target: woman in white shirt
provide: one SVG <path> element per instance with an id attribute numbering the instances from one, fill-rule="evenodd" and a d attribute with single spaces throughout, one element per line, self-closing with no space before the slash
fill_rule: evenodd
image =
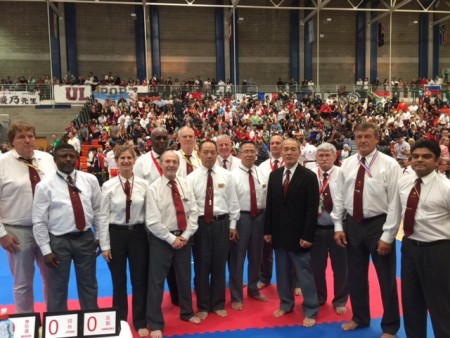
<path id="1" fill-rule="evenodd" d="M 124 145 L 116 148 L 114 154 L 119 170 L 119 175 L 104 183 L 102 190 L 102 200 L 100 218 L 100 230 L 99 237 L 102 254 L 107 263 L 111 273 L 113 288 L 113 306 L 118 307 L 118 313 L 120 320 L 127 321 L 128 314 L 127 276 L 126 272 L 127 260 L 129 265 L 132 289 L 132 314 L 133 324 L 140 337 L 149 336 L 146 321 L 146 310 L 148 275 L 148 239 L 145 228 L 145 196 L 148 185 L 147 181 L 133 175 L 133 168 L 136 158 L 136 154 L 131 146 Z"/>

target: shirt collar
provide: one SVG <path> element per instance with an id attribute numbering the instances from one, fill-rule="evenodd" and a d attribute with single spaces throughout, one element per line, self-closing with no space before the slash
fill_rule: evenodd
<path id="1" fill-rule="evenodd" d="M 363 157 L 365 157 L 365 160 L 366 164 L 371 162 L 371 161 L 373 157 L 377 151 L 377 149 L 374 150 L 370 153 L 367 155 Z M 358 152 L 358 154 L 360 160 L 363 156 L 361 156 Z"/>
<path id="2" fill-rule="evenodd" d="M 57 173 L 61 176 L 62 176 L 66 181 L 69 175 L 63 172 L 58 169 L 57 168 Z M 73 179 L 75 175 L 76 170 L 75 170 L 71 172 L 70 175 L 72 178 Z"/>
<path id="3" fill-rule="evenodd" d="M 13 157 L 19 160 L 20 158 L 24 158 L 22 156 L 18 154 L 16 150 L 14 148 L 12 149 L 11 150 Z M 37 160 L 36 152 L 34 151 L 33 150 L 33 155 L 31 159 L 33 160 Z"/>
<path id="4" fill-rule="evenodd" d="M 434 169 L 431 173 L 421 178 L 422 179 L 422 183 L 426 186 L 427 185 L 435 179 L 438 174 Z M 419 177 L 415 174 L 415 179 L 414 181 Z"/>
<path id="5" fill-rule="evenodd" d="M 202 170 L 205 175 L 207 174 L 209 169 L 206 167 L 202 165 L 202 167 L 198 169 Z M 217 171 L 217 164 L 213 164 L 215 165 L 211 168 L 212 172 L 212 173 L 216 173 Z"/>
<path id="6" fill-rule="evenodd" d="M 292 174 L 294 173 L 296 169 L 299 164 L 298 161 L 293 167 L 289 169 L 290 171 L 291 175 Z M 283 175 L 285 175 L 287 170 L 288 170 L 288 169 L 285 165 Z"/>

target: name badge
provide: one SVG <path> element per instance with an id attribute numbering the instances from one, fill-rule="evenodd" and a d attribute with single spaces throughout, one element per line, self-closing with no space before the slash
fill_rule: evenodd
<path id="1" fill-rule="evenodd" d="M 225 184 L 223 183 L 219 183 L 218 186 L 218 188 L 222 188 L 221 189 L 225 188 Z"/>

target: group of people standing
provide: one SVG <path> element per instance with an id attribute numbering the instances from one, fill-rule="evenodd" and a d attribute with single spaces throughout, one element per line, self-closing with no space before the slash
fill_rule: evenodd
<path id="1" fill-rule="evenodd" d="M 35 128 L 21 121 L 11 124 L 8 136 L 14 148 L 0 157 L 0 243 L 7 252 L 13 277 L 16 313 L 32 312 L 34 308 L 33 286 L 34 260 L 39 264 L 44 283 L 47 311 L 66 311 L 70 265 L 74 262 L 81 309 L 97 309 L 96 256 L 101 253 L 110 270 L 113 284 L 113 303 L 121 320 L 128 318 L 127 276 L 126 271 L 128 261 L 132 288 L 132 312 L 133 324 L 139 336 L 163 337 L 164 319 L 161 307 L 166 278 L 170 289 L 172 302 L 180 307 L 180 319 L 198 325 L 212 313 L 225 318 L 226 269 L 228 262 L 231 308 L 239 312 L 244 306 L 244 261 L 248 258 L 247 297 L 262 302 L 268 301 L 262 290 L 271 283 L 273 250 L 275 257 L 277 288 L 280 304 L 272 315 L 280 317 L 294 311 L 296 289 L 300 288 L 303 295 L 303 326 L 314 327 L 321 306 L 327 302 L 326 265 L 330 257 L 334 279 L 334 294 L 331 302 L 337 314 L 346 314 L 349 295 L 354 316 L 341 327 L 346 331 L 367 327 L 370 323 L 368 271 L 370 257 L 376 269 L 384 311 L 381 323 L 382 338 L 394 337 L 400 326 L 399 302 L 397 292 L 395 239 L 403 215 L 405 236 L 402 243 L 402 299 L 407 337 L 426 337 L 426 317 L 429 310 L 436 338 L 450 337 L 450 270 L 442 268 L 450 259 L 450 184 L 436 174 L 440 152 L 439 144 L 428 140 L 419 140 L 411 149 L 413 173 L 402 177 L 400 168 L 395 160 L 377 150 L 379 135 L 377 126 L 364 122 L 355 128 L 355 141 L 359 152 L 345 160 L 340 168 L 335 166 L 336 148 L 328 143 L 321 144 L 316 151 L 316 167 L 308 169 L 299 164 L 301 149 L 298 140 L 275 135 L 270 138 L 271 158 L 256 167 L 257 147 L 253 142 L 245 141 L 239 144 L 239 157 L 232 156 L 232 140 L 226 135 L 196 144 L 194 129 L 185 126 L 178 131 L 180 151 L 167 150 L 169 134 L 164 128 L 154 128 L 151 134 L 152 150 L 138 158 L 132 147 L 125 145 L 113 149 L 120 174 L 100 186 L 94 176 L 75 169 L 78 154 L 71 144 L 57 145 L 52 156 L 35 150 Z M 194 283 L 198 312 L 194 311 L 191 288 L 191 253 L 194 260 Z"/>

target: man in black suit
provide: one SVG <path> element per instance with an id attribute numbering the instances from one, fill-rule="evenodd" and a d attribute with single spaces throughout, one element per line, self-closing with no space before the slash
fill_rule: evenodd
<path id="1" fill-rule="evenodd" d="M 313 242 L 317 221 L 319 202 L 319 189 L 317 180 L 314 172 L 299 165 L 298 161 L 301 153 L 299 143 L 294 139 L 285 139 L 282 145 L 282 156 L 286 165 L 274 171 L 270 174 L 268 185 L 265 226 L 265 242 L 271 242 L 275 253 L 275 259 L 277 278 L 277 290 L 280 301 L 280 307 L 272 314 L 277 318 L 293 311 L 295 303 L 293 287 L 290 276 L 291 266 L 294 269 L 304 296 L 303 309 L 305 316 L 302 324 L 307 327 L 314 326 L 319 307 L 316 289 L 310 262 L 310 250 Z"/>

